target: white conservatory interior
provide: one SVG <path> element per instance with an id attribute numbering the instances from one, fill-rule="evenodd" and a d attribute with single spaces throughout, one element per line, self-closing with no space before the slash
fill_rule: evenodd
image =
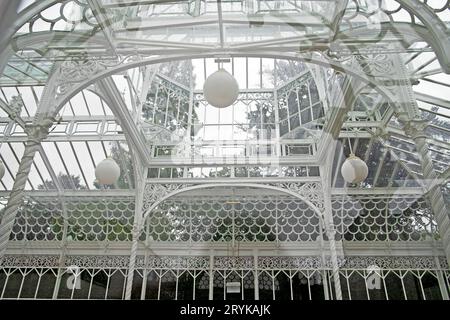
<path id="1" fill-rule="evenodd" d="M 449 300 L 450 290 L 450 0 L 441 0 L 73 0 L 1 0 L 0 31 L 0 299 L 307 300 Z"/>

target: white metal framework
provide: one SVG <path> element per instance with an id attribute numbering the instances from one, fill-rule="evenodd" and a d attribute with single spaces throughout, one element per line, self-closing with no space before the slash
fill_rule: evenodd
<path id="1" fill-rule="evenodd" d="M 450 212 L 449 208 L 450 114 L 450 0 L 300 0 L 290 1 L 268 0 L 72 0 L 2 1 L 0 10 L 5 19 L 0 22 L 0 159 L 6 168 L 0 186 L 0 299 L 275 299 L 286 300 L 331 299 L 450 299 Z M 221 110 L 208 105 L 201 91 L 206 78 L 218 68 L 218 61 L 238 80 L 240 91 L 237 102 Z M 360 184 L 346 184 L 340 172 L 341 164 L 352 151 L 369 165 L 369 177 Z M 102 186 L 95 181 L 95 166 L 109 155 L 121 166 L 121 175 L 116 185 Z M 226 291 L 228 282 L 239 282 L 239 294 Z"/>

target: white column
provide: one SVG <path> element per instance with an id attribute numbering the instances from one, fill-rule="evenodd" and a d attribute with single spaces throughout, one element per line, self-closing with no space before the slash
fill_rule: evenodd
<path id="1" fill-rule="evenodd" d="M 59 290 L 61 283 L 62 275 L 63 275 L 65 270 L 64 270 L 67 251 L 67 236 L 68 222 L 68 218 L 65 201 L 64 197 L 60 194 L 62 208 L 63 220 L 64 218 L 63 232 L 61 244 L 61 251 L 60 253 L 58 265 L 59 267 L 55 283 L 52 299 L 57 299 Z"/>
<path id="2" fill-rule="evenodd" d="M 146 173 L 147 173 L 146 168 L 142 167 L 136 170 L 136 190 L 135 211 L 132 234 L 132 243 L 130 255 L 126 286 L 125 296 L 125 300 L 130 300 L 131 296 L 134 274 L 137 254 L 139 237 L 142 230 L 142 220 L 143 214 L 142 210 L 145 187 Z M 139 161 L 135 161 L 136 165 L 138 165 Z"/>
<path id="3" fill-rule="evenodd" d="M 425 132 L 425 128 L 429 124 L 420 119 L 405 119 L 405 115 L 401 115 L 400 118 L 404 126 L 405 133 L 412 138 L 416 146 L 419 159 L 421 164 L 424 181 L 424 185 L 427 197 L 437 223 L 441 239 L 448 262 L 450 265 L 450 212 L 445 203 L 441 189 L 441 185 L 438 179 L 438 175 L 435 170 L 429 150 L 429 146 L 427 142 L 427 136 Z"/>
<path id="4" fill-rule="evenodd" d="M 259 275 L 258 268 L 258 250 L 256 249 L 253 250 L 254 266 L 254 298 L 255 300 L 259 300 L 259 284 L 258 273 Z"/>
<path id="5" fill-rule="evenodd" d="M 328 229 L 327 234 L 329 238 L 330 247 L 330 251 L 332 267 L 332 275 L 334 283 L 335 291 L 335 299 L 338 300 L 342 300 L 342 292 L 340 283 L 339 272 L 339 267 L 336 250 L 336 245 L 335 236 L 336 232 L 334 228 L 334 225 L 330 225 Z"/>
<path id="6" fill-rule="evenodd" d="M 213 300 L 213 296 L 214 280 L 214 251 L 212 250 L 210 250 L 209 265 L 209 300 Z"/>
<path id="7" fill-rule="evenodd" d="M 49 132 L 49 128 L 53 125 L 53 119 L 47 118 L 38 123 L 25 129 L 28 135 L 28 140 L 25 146 L 24 152 L 16 175 L 11 193 L 8 200 L 0 226 L 0 261 L 5 254 L 10 235 L 16 218 L 17 212 L 23 201 L 24 193 L 30 170 L 34 160 L 35 153 L 39 150 L 41 141 L 46 138 Z"/>
<path id="8" fill-rule="evenodd" d="M 328 272 L 325 270 L 326 266 L 326 260 L 325 251 L 326 251 L 324 243 L 323 235 L 325 230 L 321 227 L 323 226 L 321 224 L 319 229 L 320 235 L 319 234 L 320 240 L 320 247 L 322 263 L 322 268 L 323 268 L 322 272 L 323 282 L 324 294 L 325 300 L 330 300 L 330 297 L 328 285 Z"/>
<path id="9" fill-rule="evenodd" d="M 322 222 L 326 232 L 328 239 L 330 250 L 330 257 L 332 268 L 332 275 L 335 291 L 335 300 L 342 300 L 342 293 L 339 275 L 339 264 L 337 256 L 336 243 L 336 229 L 334 225 L 331 201 L 332 168 L 334 157 L 334 151 L 336 150 L 337 142 L 329 135 L 328 152 L 325 156 L 324 165 L 320 166 L 320 171 L 322 183 L 323 197 L 323 209 Z"/>

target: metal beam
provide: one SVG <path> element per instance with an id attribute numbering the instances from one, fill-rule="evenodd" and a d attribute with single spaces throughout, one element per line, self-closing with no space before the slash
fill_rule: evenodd
<path id="1" fill-rule="evenodd" d="M 331 103 L 329 106 L 327 121 L 324 127 L 317 154 L 320 163 L 326 158 L 326 156 L 328 147 L 333 140 L 337 140 L 340 134 L 343 125 L 346 120 L 346 116 L 353 106 L 358 96 L 358 94 L 366 85 L 359 82 L 354 78 L 346 77 L 342 86 L 342 87 L 337 86 L 336 89 L 331 97 Z"/>
<path id="2" fill-rule="evenodd" d="M 404 130 L 395 127 L 389 126 L 388 125 L 387 129 L 389 133 L 393 133 L 402 137 L 403 137 L 404 141 L 410 144 L 414 144 L 412 143 L 414 142 L 406 140 L 408 139 L 404 131 Z M 444 149 L 449 150 L 450 148 L 450 143 L 449 143 L 442 141 L 436 140 L 431 138 L 427 138 L 427 143 L 431 144 Z"/>
<path id="3" fill-rule="evenodd" d="M 294 13 L 287 15 L 248 15 L 232 13 L 223 14 L 222 24 L 238 25 L 279 26 L 286 26 L 287 29 L 292 30 L 293 26 L 304 30 L 308 26 L 322 27 L 328 29 L 326 25 L 323 24 L 323 20 L 310 14 L 300 13 Z M 217 25 L 219 19 L 214 15 L 203 15 L 196 17 L 187 15 L 185 16 L 175 16 L 153 17 L 145 19 L 129 19 L 125 28 L 121 28 L 120 26 L 116 26 L 115 30 L 116 34 L 129 31 L 162 29 L 175 28 L 187 28 L 195 26 Z M 364 19 L 356 16 L 355 21 L 362 23 Z"/>
<path id="4" fill-rule="evenodd" d="M 219 29 L 219 37 L 220 47 L 223 48 L 224 48 L 225 41 L 224 37 L 224 27 L 222 9 L 222 4 L 221 0 L 217 0 L 218 19 Z"/>
<path id="5" fill-rule="evenodd" d="M 224 166 L 222 165 L 231 166 L 242 166 L 263 165 L 273 167 L 277 167 L 280 165 L 286 166 L 305 165 L 309 165 L 313 166 L 316 165 L 317 161 L 316 157 L 312 156 L 265 157 L 258 156 L 234 157 L 209 157 L 193 156 L 188 158 L 178 157 L 153 157 L 148 163 L 148 165 L 153 167 L 176 166 Z"/>
<path id="6" fill-rule="evenodd" d="M 433 96 L 422 93 L 414 92 L 414 94 L 415 98 L 419 101 L 425 102 L 433 105 L 445 108 L 450 110 L 450 101 L 446 100 Z M 450 89 L 450 88 L 448 89 L 449 91 Z"/>
<path id="7" fill-rule="evenodd" d="M 441 174 L 439 178 L 441 179 L 445 182 L 446 180 L 450 178 L 450 166 L 448 169 Z"/>
<path id="8" fill-rule="evenodd" d="M 116 117 L 113 115 L 80 115 L 70 116 L 64 115 L 62 119 L 60 120 L 63 122 L 82 122 L 111 121 L 115 121 Z M 24 123 L 29 124 L 31 124 L 34 118 L 35 117 L 21 117 Z M 7 122 L 10 118 L 0 117 L 0 123 L 3 122 Z M 1 99 L 0 104 L 4 103 Z"/>
<path id="9" fill-rule="evenodd" d="M 17 9 L 20 4 L 20 1 L 14 0 L 2 0 L 0 3 L 0 11 L 2 18 L 0 21 L 0 31 L 1 29 L 0 38 L 0 74 L 4 74 L 3 73 L 6 63 L 7 57 L 2 54 L 4 50 L 8 48 L 9 42 L 14 32 L 13 24 L 17 19 Z"/>
<path id="10" fill-rule="evenodd" d="M 91 10 L 101 29 L 114 54 L 117 56 L 116 47 L 114 39 L 114 31 L 111 27 L 112 23 L 108 17 L 106 10 L 103 5 L 98 2 L 98 0 L 87 0 L 88 5 L 90 6 Z"/>
<path id="11" fill-rule="evenodd" d="M 441 245 L 430 240 L 426 241 L 389 241 L 389 253 L 387 254 L 386 241 L 344 241 L 346 256 L 372 256 L 376 257 L 389 255 L 394 256 L 418 256 L 429 257 L 434 249 L 437 256 L 443 256 L 444 252 Z M 230 256 L 229 243 L 214 242 L 204 243 L 177 242 L 173 241 L 150 241 L 147 246 L 144 242 L 139 244 L 137 254 L 143 256 L 150 250 L 151 254 L 157 256 L 208 256 L 212 253 L 217 256 Z M 287 242 L 277 242 L 262 242 L 240 243 L 239 252 L 241 256 L 253 256 L 256 249 L 260 256 L 273 256 L 275 251 L 279 256 L 320 256 L 323 251 L 319 241 Z M 67 243 L 66 251 L 73 255 L 99 256 L 99 246 L 105 241 L 72 241 Z M 41 241 L 27 241 L 26 255 L 59 255 L 61 251 L 60 242 L 48 240 L 44 248 Z M 131 243 L 127 241 L 112 241 L 108 243 L 108 255 L 115 256 L 129 256 Z M 24 255 L 23 241 L 11 241 L 7 253 L 13 255 Z M 328 245 L 328 241 L 324 241 L 324 245 Z"/>
<path id="12" fill-rule="evenodd" d="M 171 0 L 137 0 L 139 1 L 133 0 L 109 0 L 107 4 L 103 4 L 104 9 L 105 8 L 121 8 L 131 6 L 138 6 L 163 4 L 176 4 L 177 1 Z"/>
<path id="13" fill-rule="evenodd" d="M 441 66 L 445 73 L 450 73 L 450 42 L 448 36 L 449 29 L 443 21 L 436 14 L 429 5 L 418 0 L 395 0 L 406 10 L 418 18 L 429 31 L 428 37 L 424 40 L 432 46 L 440 63 Z"/>
<path id="14" fill-rule="evenodd" d="M 138 39 L 122 38 L 118 37 L 116 40 L 118 44 L 122 47 L 127 45 L 131 46 L 146 47 L 154 47 L 152 48 L 158 47 L 162 48 L 189 49 L 196 49 L 201 50 L 210 49 L 214 49 L 215 47 L 214 45 L 210 45 L 198 43 L 179 42 L 167 41 L 162 41 L 142 39 Z"/>
<path id="15" fill-rule="evenodd" d="M 41 144 L 38 151 L 44 164 L 52 179 L 55 185 L 57 190 L 56 192 L 58 197 L 60 197 L 65 189 L 61 186 L 59 179 L 58 179 L 56 174 L 51 163 L 48 158 Z M 47 193 L 48 191 L 44 192 Z M 45 183 L 45 181 L 42 182 Z"/>
<path id="16" fill-rule="evenodd" d="M 103 189 L 81 190 L 72 190 L 66 189 L 62 191 L 62 195 L 70 201 L 70 198 L 77 198 L 77 199 L 89 197 L 95 197 L 99 199 L 108 198 L 116 198 L 120 197 L 135 198 L 135 190 L 115 189 Z M 53 190 L 36 190 L 32 191 L 25 191 L 25 197 L 53 198 L 61 195 L 59 191 Z M 0 191 L 0 197 L 6 197 L 10 195 L 10 191 Z"/>
<path id="17" fill-rule="evenodd" d="M 333 188 L 331 192 L 333 196 L 334 195 L 345 195 L 354 196 L 358 195 L 377 196 L 383 196 L 390 195 L 394 196 L 403 195 L 423 195 L 424 193 L 423 188 L 413 187 L 393 187 L 389 188 L 383 187 L 378 188 L 376 187 L 370 189 L 345 187 L 346 188 Z"/>
<path id="18" fill-rule="evenodd" d="M 340 1 L 335 1 L 335 9 L 333 15 L 333 16 L 330 27 L 330 34 L 329 38 L 330 42 L 334 42 L 338 36 L 339 32 L 340 25 L 345 14 L 345 11 L 347 7 L 349 0 L 338 0 Z"/>
<path id="19" fill-rule="evenodd" d="M 86 135 L 80 134 L 82 135 L 75 135 L 71 136 L 63 135 L 51 135 L 46 138 L 43 142 L 69 142 L 69 141 L 73 142 L 94 141 L 120 141 L 127 142 L 125 135 L 121 134 L 113 135 Z M 26 136 L 9 136 L 5 138 L 2 138 L 4 142 L 15 143 L 22 142 L 26 142 L 27 140 Z"/>
<path id="20" fill-rule="evenodd" d="M 102 94 L 103 100 L 105 100 L 117 119 L 120 119 L 120 125 L 124 130 L 127 137 L 129 137 L 129 144 L 137 153 L 144 164 L 149 163 L 150 155 L 148 144 L 143 134 L 134 121 L 114 81 L 111 77 L 107 77 L 98 81 L 97 85 Z"/>
<path id="21" fill-rule="evenodd" d="M 390 196 L 415 195 L 420 196 L 424 194 L 424 189 L 416 187 L 380 188 L 372 188 L 368 189 L 354 188 L 345 187 L 347 188 L 332 188 L 331 193 L 334 196 L 339 196 L 343 195 L 356 196 Z M 62 191 L 63 196 L 70 202 L 70 198 L 78 199 L 88 197 L 109 198 L 118 198 L 122 197 L 127 198 L 135 198 L 135 190 L 116 189 L 100 190 L 102 189 L 82 190 L 69 190 L 67 189 Z M 25 191 L 25 197 L 52 198 L 61 195 L 55 190 L 36 190 L 32 191 Z M 188 183 L 208 183 L 217 182 L 217 180 L 201 181 L 191 179 Z M 10 191 L 0 191 L 0 198 L 9 197 Z M 205 195 L 205 190 L 200 190 L 196 193 L 200 196 Z M 163 179 L 158 179 L 157 183 L 168 183 Z M 262 189 L 258 191 L 258 195 L 264 194 L 264 190 Z M 267 181 L 257 178 L 254 179 L 258 180 L 263 183 L 267 183 Z M 154 178 L 150 183 L 155 183 Z M 450 175 L 449 171 L 446 175 Z M 283 182 L 287 180 L 282 179 Z M 251 182 L 255 182 L 252 179 Z"/>
<path id="22" fill-rule="evenodd" d="M 256 184 L 263 184 L 278 183 L 293 182 L 291 183 L 300 182 L 317 182 L 321 181 L 320 177 L 298 177 L 294 178 L 288 177 L 276 177 L 256 178 L 252 178 L 244 177 L 242 178 L 179 178 L 175 179 L 167 178 L 147 178 L 147 183 L 158 184 L 177 184 L 181 183 L 185 184 L 200 185 L 212 184 L 216 185 L 219 184 L 224 186 L 242 183 L 243 184 L 247 183 Z"/>

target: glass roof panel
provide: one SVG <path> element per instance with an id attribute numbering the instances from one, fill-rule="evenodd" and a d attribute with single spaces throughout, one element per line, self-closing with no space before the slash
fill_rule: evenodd
<path id="1" fill-rule="evenodd" d="M 84 1 L 71 1 L 57 2 L 50 6 L 33 17 L 31 21 L 24 24 L 19 30 L 19 34 L 55 30 L 65 31 L 74 30 L 91 30 L 97 23 L 91 9 L 89 7 Z M 22 2 L 18 9 L 23 9 L 25 5 L 30 6 L 27 2 Z"/>
<path id="2" fill-rule="evenodd" d="M 220 42 L 220 28 L 224 28 L 224 40 L 227 44 L 272 39 L 277 39 L 305 34 L 305 26 L 315 26 L 322 31 L 324 27 L 323 21 L 330 21 L 333 13 L 334 3 L 330 1 L 297 1 L 293 2 L 279 1 L 261 1 L 255 2 L 255 6 L 249 7 L 245 1 L 222 1 L 222 8 L 223 20 L 218 19 L 218 6 L 216 1 L 201 1 L 157 3 L 149 5 L 137 5 L 133 3 L 127 4 L 112 0 L 103 2 L 109 17 L 117 17 L 113 26 L 114 33 L 120 40 L 131 39 L 162 40 L 192 43 L 216 44 Z"/>
<path id="3" fill-rule="evenodd" d="M 56 190 L 56 186 L 51 176 L 49 171 L 46 166 L 42 158 L 42 156 L 40 152 L 35 155 L 34 161 L 34 165 L 32 168 L 31 172 L 34 172 L 35 175 L 39 175 L 40 181 L 38 185 L 37 183 L 37 189 Z"/>
<path id="4" fill-rule="evenodd" d="M 426 0 L 420 0 L 421 2 L 425 2 L 438 16 L 442 21 L 449 22 L 450 20 L 450 11 L 448 6 L 448 2 L 445 0 L 438 0 L 434 1 Z"/>
<path id="5" fill-rule="evenodd" d="M 441 99 L 445 101 L 449 101 L 450 99 L 450 90 L 447 84 L 439 84 L 428 81 L 425 80 L 429 77 L 424 79 L 419 82 L 421 83 L 414 87 L 414 91 L 423 94 L 430 95 L 436 98 Z"/>
<path id="6" fill-rule="evenodd" d="M 450 114 L 448 113 L 449 109 L 444 107 L 439 106 L 429 103 L 421 101 L 418 101 L 418 105 L 421 110 L 426 111 L 428 112 L 426 114 L 425 112 L 422 114 L 429 116 L 430 113 L 434 115 L 439 119 L 443 121 L 447 120 L 450 118 Z"/>
<path id="7" fill-rule="evenodd" d="M 186 60 L 136 68 L 114 75 L 113 79 L 130 113 L 144 122 L 143 131 L 157 128 L 161 131 L 159 144 L 177 144 L 182 138 L 207 144 L 217 141 L 249 140 L 261 145 L 266 141 L 278 136 L 281 142 L 297 139 L 308 139 L 321 132 L 328 111 L 325 99 L 312 79 L 300 78 L 314 69 L 305 63 L 278 59 L 252 57 L 233 57 L 224 66 L 237 80 L 242 91 L 239 99 L 233 106 L 220 111 L 209 106 L 202 95 L 202 87 L 206 78 L 219 67 L 213 58 Z M 332 1 L 257 1 L 223 0 L 220 15 L 216 1 L 166 1 L 149 4 L 132 1 L 101 0 L 97 2 L 104 7 L 105 21 L 84 1 L 72 1 L 56 4 L 34 17 L 28 25 L 29 31 L 48 30 L 92 30 L 91 37 L 99 36 L 119 45 L 115 49 L 132 51 L 138 47 L 153 50 L 179 49 L 189 57 L 190 50 L 216 50 L 221 44 L 230 49 L 241 49 L 255 41 L 263 50 L 289 50 L 298 45 L 303 36 L 319 35 L 317 39 L 329 39 L 333 36 L 328 27 L 335 12 L 336 3 Z M 71 99 L 61 111 L 62 119 L 50 134 L 52 152 L 60 157 L 55 174 L 72 174 L 64 166 L 74 167 L 73 175 L 80 177 L 81 186 L 96 188 L 91 178 L 95 165 L 110 152 L 117 141 L 124 144 L 122 129 L 113 119 L 111 111 L 99 97 L 86 89 Z M 413 88 L 418 94 L 420 107 L 432 123 L 427 130 L 436 147 L 448 147 L 448 85 L 450 78 L 440 72 L 440 66 L 430 46 L 423 42 L 416 42 L 408 48 L 411 52 L 404 55 L 408 62 L 412 80 L 421 81 Z M 2 96 L 7 103 L 14 103 L 14 99 L 21 99 L 24 105 L 22 117 L 31 117 L 35 114 L 42 87 L 32 86 L 46 80 L 53 63 L 47 42 L 33 49 L 20 51 L 10 60 L 3 77 Z M 364 152 L 367 159 L 378 163 L 377 171 L 371 173 L 371 184 L 383 186 L 393 183 L 387 178 L 400 177 L 405 169 L 420 172 L 411 141 L 400 134 L 397 129 L 396 134 L 382 143 L 365 141 L 371 144 Z M 383 13 L 379 13 L 377 1 L 350 1 L 340 26 L 348 34 L 356 28 L 391 20 L 419 23 L 418 19 L 413 17 L 395 1 L 380 1 Z M 364 91 L 354 108 L 352 121 L 344 126 L 347 134 L 351 133 L 352 125 L 375 121 L 373 115 L 377 109 L 384 113 L 389 107 L 377 93 Z M 203 155 L 246 154 L 247 150 L 240 145 L 230 147 L 224 143 L 219 151 L 208 145 L 202 145 L 198 151 Z M 55 40 L 51 47 L 64 57 L 69 51 L 62 40 Z M 433 152 L 437 169 L 441 172 L 447 153 Z M 371 148 L 381 148 L 380 159 L 372 159 Z M 14 137 L 24 136 L 22 128 L 14 127 Z M 447 14 L 439 4 L 432 3 L 437 13 Z M 81 40 L 69 49 L 85 49 Z M 392 128 L 401 129 L 394 119 L 389 124 Z M 79 117 L 99 118 L 91 121 L 75 119 Z M 405 166 L 399 166 L 395 155 L 404 161 Z M 83 163 L 86 158 L 89 167 L 83 168 L 77 162 Z M 280 44 L 265 40 L 289 40 Z M 434 97 L 436 101 L 427 100 L 426 95 Z M 63 139 L 65 135 L 70 136 L 70 142 Z M 274 101 L 274 91 L 278 96 L 278 101 Z M 142 104 L 142 118 L 138 116 Z M 40 175 L 36 170 L 33 179 Z M 114 136 L 109 141 L 106 135 Z"/>
<path id="8" fill-rule="evenodd" d="M 429 121 L 426 137 L 434 172 L 442 178 L 445 200 L 449 202 L 450 122 L 450 77 L 443 72 L 432 46 L 419 40 L 428 30 L 395 0 L 314 1 L 246 0 L 190 0 L 186 1 L 148 0 L 50 0 L 31 3 L 51 6 L 25 24 L 10 44 L 17 51 L 9 60 L 0 82 L 0 101 L 14 109 L 21 106 L 19 122 L 0 110 L 0 156 L 6 171 L 0 182 L 0 216 L 12 187 L 27 140 L 26 132 L 36 115 L 45 82 L 53 70 L 59 76 L 58 63 L 68 58 L 88 63 L 77 71 L 82 79 L 62 79 L 91 85 L 78 93 L 61 109 L 34 159 L 26 185 L 25 200 L 18 210 L 10 244 L 14 253 L 58 253 L 37 263 L 60 260 L 66 255 L 58 250 L 67 247 L 70 259 L 85 266 L 82 273 L 83 290 L 64 290 L 53 266 L 49 267 L 63 296 L 78 298 L 87 291 L 94 297 L 106 290 L 123 297 L 126 275 L 139 275 L 125 270 L 123 263 L 112 269 L 97 258 L 102 253 L 122 255 L 107 262 L 128 261 L 127 251 L 132 240 L 134 212 L 146 212 L 150 204 L 157 208 L 144 219 L 145 229 L 140 239 L 174 257 L 183 250 L 193 256 L 189 263 L 198 261 L 196 255 L 208 246 L 221 249 L 237 244 L 241 257 L 217 257 L 221 260 L 247 261 L 254 252 L 255 241 L 266 247 L 287 243 L 285 261 L 302 254 L 302 247 L 329 240 L 311 207 L 294 197 L 294 193 L 313 201 L 320 212 L 328 200 L 327 188 L 331 187 L 331 209 L 338 237 L 353 256 L 361 256 L 365 247 L 375 260 L 394 252 L 409 269 L 415 262 L 421 267 L 403 278 L 387 270 L 389 274 L 407 282 L 413 272 L 420 286 L 422 299 L 444 292 L 437 289 L 443 280 L 433 277 L 443 269 L 422 270 L 425 264 L 443 261 L 437 233 L 437 214 L 446 212 L 428 199 L 438 200 L 426 184 L 433 178 L 417 149 L 417 137 L 412 138 L 401 119 L 415 104 L 388 100 L 375 83 L 381 80 L 388 90 L 396 90 L 395 85 L 404 85 L 403 74 L 396 74 L 389 80 L 375 73 L 387 67 L 380 58 L 401 54 L 418 103 L 421 118 Z M 218 60 L 238 81 L 240 89 L 237 101 L 224 109 L 215 108 L 206 101 L 203 86 L 207 77 L 220 68 Z M 352 152 L 365 161 L 369 170 L 367 179 L 358 185 L 344 182 L 341 170 L 343 163 Z M 116 184 L 101 187 L 95 179 L 95 167 L 108 156 L 113 158 L 122 171 Z M 30 266 L 7 266 L 7 299 L 14 283 L 27 295 Z M 199 275 L 203 291 L 209 285 L 204 270 L 182 273 L 168 269 L 176 298 L 185 293 L 184 275 L 194 280 Z M 306 283 L 314 278 L 287 277 L 287 270 L 273 284 L 273 292 L 260 292 L 270 298 L 285 289 L 287 278 Z M 448 22 L 449 1 L 418 0 L 429 5 Z M 369 84 L 339 68 L 341 61 L 344 67 L 356 68 L 374 82 Z M 341 269 L 353 284 L 352 261 L 347 261 L 351 269 Z M 388 294 L 388 290 L 367 293 L 370 299 Z M 134 173 L 143 174 L 144 185 L 136 185 Z M 350 50 L 332 56 L 336 44 Z M 348 3 L 342 18 L 337 10 L 342 3 Z M 330 182 L 327 168 L 330 157 L 333 161 Z M 330 153 L 331 138 L 337 140 L 337 148 Z M 85 283 L 94 289 L 101 284 L 103 290 L 87 290 Z M 115 74 L 108 79 L 100 76 L 110 71 Z M 162 287 L 166 287 L 168 277 L 161 276 Z M 118 64 L 103 66 L 100 59 Z M 368 275 L 358 266 L 358 277 Z M 121 277 L 119 290 L 115 284 L 117 274 Z M 97 74 L 105 81 L 95 83 Z M 70 256 L 74 248 L 80 256 Z M 144 205 L 138 200 L 143 191 Z M 171 61 L 156 65 L 153 61 Z M 305 276 L 309 271 L 295 271 Z"/>
<path id="9" fill-rule="evenodd" d="M 76 190 L 89 189 L 99 189 L 100 187 L 95 180 L 95 166 L 110 155 L 118 163 L 121 168 L 121 176 L 116 188 L 132 188 L 133 178 L 132 166 L 129 157 L 129 152 L 126 146 L 121 143 L 119 148 L 117 142 L 107 141 L 79 141 L 77 142 L 44 142 L 42 143 L 45 154 L 55 174 L 58 178 L 58 184 L 64 189 Z M 47 175 L 45 179 L 45 183 L 38 185 L 38 189 L 55 189 L 56 185 Z M 40 160 L 37 164 L 39 170 L 44 172 L 43 164 Z"/>
<path id="10" fill-rule="evenodd" d="M 129 84 L 129 83 L 126 78 L 122 75 L 113 75 L 112 77 L 118 89 L 124 100 L 126 105 L 130 111 L 132 110 L 134 105 L 132 96 L 136 95 L 135 94 Z"/>
<path id="11" fill-rule="evenodd" d="M 2 188 L 9 190 L 11 190 L 13 185 L 16 174 L 19 166 L 19 162 L 23 154 L 23 143 L 2 143 L 0 150 L 0 157 L 5 166 L 5 175 L 2 180 Z"/>
<path id="12" fill-rule="evenodd" d="M 21 12 L 22 11 L 28 7 L 32 4 L 36 2 L 38 0 L 20 0 L 20 3 L 17 9 L 17 12 Z"/>
<path id="13" fill-rule="evenodd" d="M 398 140 L 390 139 L 386 142 L 376 138 L 369 139 L 367 138 L 357 138 L 355 139 L 350 139 L 354 153 L 366 162 L 369 169 L 369 173 L 367 178 L 362 184 L 362 188 L 374 188 L 401 187 L 405 186 L 414 187 L 420 186 L 416 180 L 420 175 L 420 165 L 416 162 L 417 158 L 414 155 L 407 153 L 398 148 L 401 144 Z M 348 139 L 339 140 L 337 149 L 334 157 L 332 185 L 336 188 L 349 187 L 360 187 L 356 185 L 345 183 L 340 171 L 342 164 L 348 156 L 350 152 L 349 143 Z"/>

